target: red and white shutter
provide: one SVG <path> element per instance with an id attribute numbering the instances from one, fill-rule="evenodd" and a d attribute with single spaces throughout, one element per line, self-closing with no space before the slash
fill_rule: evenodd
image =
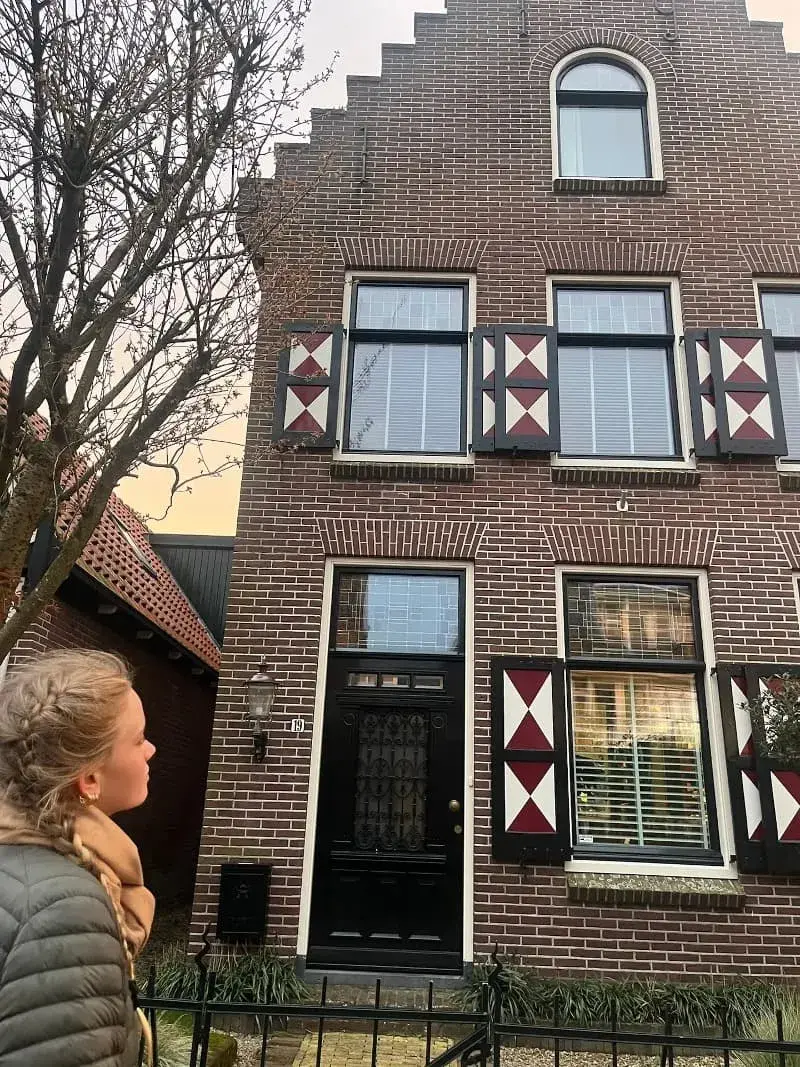
<path id="1" fill-rule="evenodd" d="M 513 657 L 497 657 L 492 660 L 492 849 L 494 858 L 502 862 L 559 863 L 569 854 L 570 828 L 564 665 L 559 660 Z"/>
<path id="2" fill-rule="evenodd" d="M 766 330 L 714 329 L 708 331 L 709 349 L 715 399 L 720 451 L 722 455 L 754 455 L 777 456 L 785 455 L 787 450 L 777 371 L 771 332 Z"/>
<path id="3" fill-rule="evenodd" d="M 719 458 L 720 454 L 714 386 L 711 370 L 711 361 L 707 330 L 686 330 L 684 341 L 695 454 L 702 458 Z"/>
<path id="4" fill-rule="evenodd" d="M 294 323 L 285 327 L 290 336 L 290 346 L 280 354 L 275 400 L 272 439 L 314 449 L 332 449 L 336 443 L 336 427 L 343 338 L 343 328 L 340 324 L 324 325 L 305 323 Z"/>
<path id="5" fill-rule="evenodd" d="M 558 395 L 558 366 L 556 332 L 551 326 L 504 325 L 495 327 L 495 352 L 496 356 L 495 389 L 496 422 L 495 448 L 530 453 L 559 451 L 560 433 Z"/>
<path id="6" fill-rule="evenodd" d="M 495 327 L 483 327 L 475 330 L 473 334 L 473 452 L 493 452 L 495 447 Z"/>
<path id="7" fill-rule="evenodd" d="M 761 663 L 739 666 L 718 666 L 717 675 L 725 738 L 737 861 L 740 869 L 747 872 L 800 873 L 800 769 L 778 758 L 773 758 L 758 741 L 764 727 L 754 729 L 747 702 L 752 698 L 764 695 L 770 688 L 781 684 L 780 675 L 800 673 L 800 667 Z"/>

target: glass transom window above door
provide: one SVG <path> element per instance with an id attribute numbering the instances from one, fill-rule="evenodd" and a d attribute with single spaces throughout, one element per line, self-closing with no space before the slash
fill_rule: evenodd
<path id="1" fill-rule="evenodd" d="M 459 571 L 448 574 L 398 571 L 343 570 L 337 573 L 335 592 L 335 612 L 332 646 L 334 650 L 398 654 L 434 655 L 461 654 L 463 650 L 463 576 Z M 420 688 L 415 676 L 414 687 Z"/>
<path id="2" fill-rule="evenodd" d="M 576 457 L 675 459 L 680 453 L 674 356 L 675 340 L 669 289 L 572 285 L 559 285 L 554 288 L 559 362 L 559 394 L 561 429 L 561 455 Z"/>
<path id="3" fill-rule="evenodd" d="M 354 282 L 349 331 L 349 348 L 344 437 L 344 451 L 363 453 L 408 454 L 464 454 L 466 450 L 466 417 L 468 301 L 466 284 L 377 282 L 372 280 Z"/>
<path id="4" fill-rule="evenodd" d="M 658 581 L 576 577 L 565 580 L 568 688 L 572 726 L 575 856 L 605 855 L 611 858 L 720 863 L 713 793 L 710 751 L 703 688 L 704 668 L 696 589 L 694 581 Z"/>
<path id="5" fill-rule="evenodd" d="M 764 288 L 760 292 L 764 328 L 772 330 L 781 401 L 787 444 L 787 460 L 800 463 L 800 289 L 790 290 Z"/>

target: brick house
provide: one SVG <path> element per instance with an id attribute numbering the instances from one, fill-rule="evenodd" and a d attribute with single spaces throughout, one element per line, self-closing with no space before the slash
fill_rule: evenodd
<path id="1" fill-rule="evenodd" d="M 194 937 L 216 916 L 221 863 L 232 860 L 271 865 L 267 935 L 308 969 L 459 974 L 494 946 L 547 975 L 798 976 L 800 963 L 790 954 L 800 913 L 800 777 L 754 752 L 744 696 L 756 696 L 773 676 L 800 663 L 800 224 L 796 189 L 800 139 L 800 58 L 787 54 L 778 25 L 749 22 L 744 0 L 612 0 L 448 0 L 446 14 L 416 17 L 416 44 L 384 46 L 382 76 L 349 78 L 347 109 L 314 112 L 310 144 L 281 147 L 275 178 L 246 188 L 242 217 L 273 211 L 285 187 L 309 186 L 274 255 L 311 268 L 318 286 L 300 321 L 281 334 L 263 325 L 255 376 L 193 919 Z M 252 762 L 245 683 L 263 658 L 278 681 L 265 762 Z M 254 264 L 269 277 L 269 254 L 253 246 Z"/>
<path id="2" fill-rule="evenodd" d="M 117 652 L 130 664 L 146 712 L 148 736 L 156 746 L 148 801 L 140 808 L 117 818 L 139 847 L 147 880 L 158 896 L 160 911 L 187 905 L 193 892 L 219 663 L 219 646 L 210 628 L 219 613 L 219 596 L 224 595 L 225 559 L 202 567 L 202 580 L 192 580 L 190 553 L 220 556 L 217 540 L 167 537 L 153 538 L 160 551 L 172 554 L 174 566 L 185 574 L 183 588 L 152 543 L 146 524 L 114 494 L 78 562 L 52 602 L 19 640 L 9 659 L 10 665 L 52 648 L 92 647 Z M 50 531 L 43 526 L 33 544 L 28 562 L 28 581 L 45 562 L 50 548 Z M 188 590 L 197 604 L 208 598 L 207 622 L 186 594 Z"/>

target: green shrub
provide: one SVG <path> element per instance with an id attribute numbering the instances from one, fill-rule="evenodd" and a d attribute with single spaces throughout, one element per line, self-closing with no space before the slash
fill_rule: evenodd
<path id="1" fill-rule="evenodd" d="M 254 952 L 237 952 L 231 949 L 225 949 L 207 960 L 208 966 L 217 976 L 213 999 L 228 1002 L 249 1002 L 277 1004 L 301 1002 L 310 998 L 310 991 L 296 974 L 291 960 L 282 959 L 272 949 L 262 948 Z M 180 945 L 170 945 L 154 959 L 156 996 L 174 999 L 196 999 L 200 997 L 201 975 L 195 962 Z"/>
<path id="2" fill-rule="evenodd" d="M 736 1052 L 733 1060 L 741 1067 L 800 1067 L 800 1055 L 786 1054 L 781 1058 L 778 1054 L 765 1052 Z M 777 1040 L 777 1024 L 774 1006 L 771 1010 L 764 1010 L 752 1016 L 744 1028 L 744 1036 L 755 1041 Z M 800 1041 L 800 999 L 796 996 L 784 995 L 780 1002 L 783 1019 L 783 1035 L 785 1040 L 795 1042 Z"/>
<path id="3" fill-rule="evenodd" d="M 156 1022 L 158 1054 L 157 1067 L 188 1067 L 190 1061 L 192 1041 L 191 1021 L 188 1016 L 177 1017 L 172 1013 L 158 1012 Z"/>
<path id="4" fill-rule="evenodd" d="M 566 980 L 541 978 L 522 968 L 505 964 L 499 975 L 500 1013 L 503 1020 L 552 1021 L 557 1013 L 561 1023 L 583 1026 L 611 1023 L 615 1013 L 620 1026 L 638 1024 L 659 1028 L 668 1017 L 674 1026 L 696 1032 L 719 1027 L 724 1013 L 730 1033 L 743 1033 L 750 1019 L 761 1013 L 773 1012 L 781 997 L 781 988 L 760 982 L 732 984 L 691 984 L 637 981 L 608 981 L 589 979 Z M 490 965 L 479 965 L 474 968 L 469 984 L 456 995 L 458 1005 L 469 1011 L 481 1010 L 484 985 L 493 969 Z"/>

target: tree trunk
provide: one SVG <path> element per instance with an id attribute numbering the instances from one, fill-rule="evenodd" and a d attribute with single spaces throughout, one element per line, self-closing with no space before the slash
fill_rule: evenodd
<path id="1" fill-rule="evenodd" d="M 48 454 L 27 462 L 20 474 L 18 482 L 10 501 L 0 520 L 0 620 L 6 619 L 14 602 L 16 591 L 26 563 L 31 539 L 43 518 L 53 506 L 53 464 Z M 1 660 L 9 649 L 0 652 Z"/>

